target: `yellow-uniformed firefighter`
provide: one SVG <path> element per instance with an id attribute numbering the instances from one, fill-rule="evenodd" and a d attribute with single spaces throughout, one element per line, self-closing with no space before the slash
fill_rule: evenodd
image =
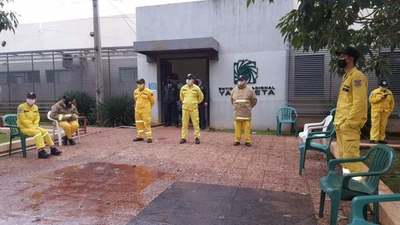
<path id="1" fill-rule="evenodd" d="M 195 144 L 200 144 L 200 136 L 199 117 L 198 104 L 202 102 L 204 98 L 204 96 L 201 90 L 198 86 L 194 84 L 194 78 L 191 74 L 187 74 L 186 85 L 183 86 L 180 91 L 180 100 L 182 104 L 182 124 L 181 139 L 180 144 L 186 143 L 188 134 L 189 119 L 191 120 L 194 128 Z"/>
<path id="2" fill-rule="evenodd" d="M 379 143 L 386 144 L 385 139 L 385 133 L 388 119 L 394 108 L 394 98 L 392 92 L 387 88 L 388 84 L 386 80 L 382 80 L 379 85 L 380 87 L 372 91 L 370 95 L 369 100 L 371 104 L 371 124 L 370 139 L 371 143 Z"/>
<path id="3" fill-rule="evenodd" d="M 137 136 L 134 140 L 134 142 L 143 141 L 145 136 L 147 139 L 147 143 L 152 143 L 152 132 L 151 128 L 152 116 L 152 108 L 154 104 L 155 100 L 153 93 L 151 90 L 145 87 L 145 79 L 141 79 L 137 81 L 137 87 L 133 94 L 135 105 L 135 120 L 137 132 Z"/>
<path id="4" fill-rule="evenodd" d="M 359 148 L 360 140 L 360 131 L 367 120 L 368 100 L 367 91 L 368 93 L 368 81 L 366 76 L 355 67 L 356 62 L 360 56 L 358 50 L 352 47 L 346 47 L 343 51 L 337 52 L 338 56 L 338 66 L 344 69 L 345 73 L 340 87 L 334 124 L 335 124 L 337 135 L 337 144 L 340 158 L 355 158 L 360 157 L 360 152 Z M 361 171 L 361 163 L 347 163 L 343 165 L 344 172 L 357 172 Z"/>
<path id="5" fill-rule="evenodd" d="M 245 145 L 249 147 L 251 146 L 251 112 L 252 108 L 256 105 L 257 99 L 255 93 L 253 89 L 247 86 L 246 80 L 244 76 L 240 76 L 238 80 L 238 84 L 233 90 L 231 96 L 231 101 L 234 107 L 234 121 L 235 135 L 234 146 L 240 145 L 241 134 L 243 129 L 244 133 Z"/>
<path id="6" fill-rule="evenodd" d="M 50 155 L 60 155 L 62 152 L 57 149 L 54 144 L 47 130 L 39 127 L 40 119 L 39 109 L 35 103 L 36 101 L 36 94 L 32 92 L 27 94 L 27 98 L 26 103 L 21 103 L 18 107 L 17 125 L 23 134 L 29 137 L 34 137 L 35 144 L 38 150 L 38 158 L 42 159 L 47 158 L 50 156 L 45 149 L 46 145 L 50 147 Z"/>
<path id="7" fill-rule="evenodd" d="M 63 145 L 68 145 L 68 143 L 71 145 L 75 145 L 75 143 L 73 139 L 73 134 L 77 131 L 79 127 L 78 118 L 78 112 L 76 106 L 72 103 L 72 99 L 68 96 L 64 96 L 61 100 L 51 107 L 51 117 L 59 121 L 59 125 L 63 128 L 65 135 L 64 137 L 63 135 L 62 141 Z"/>

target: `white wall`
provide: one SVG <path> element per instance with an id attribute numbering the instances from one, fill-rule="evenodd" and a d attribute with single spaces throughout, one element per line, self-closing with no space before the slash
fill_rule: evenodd
<path id="1" fill-rule="evenodd" d="M 275 128 L 275 115 L 278 108 L 286 103 L 287 83 L 287 49 L 279 32 L 275 27 L 279 19 L 294 7 L 293 0 L 283 0 L 270 4 L 266 2 L 259 1 L 248 9 L 244 0 L 209 0 L 207 1 L 137 8 L 137 41 L 208 37 L 214 37 L 220 44 L 219 61 L 210 61 L 210 100 L 211 108 L 210 112 L 211 126 L 217 128 L 232 128 L 232 107 L 229 100 L 229 96 L 221 96 L 218 87 L 233 87 L 233 63 L 241 59 L 248 59 L 256 62 L 259 69 L 259 78 L 255 86 L 274 86 L 276 90 L 276 96 L 259 96 L 259 102 L 253 113 L 253 128 L 258 129 Z M 157 76 L 156 63 L 148 64 L 145 57 L 139 57 L 139 71 L 151 77 Z"/>
<path id="2" fill-rule="evenodd" d="M 89 35 L 93 30 L 93 21 L 90 17 L 86 19 L 82 19 L 42 23 L 22 24 L 17 27 L 15 34 L 9 31 L 3 31 L 0 35 L 0 41 L 5 40 L 7 43 L 5 47 L 0 47 L 0 52 L 28 51 L 39 50 L 45 50 L 79 48 L 92 48 L 94 44 L 93 38 Z M 136 37 L 135 31 L 128 25 L 126 16 L 114 16 L 112 17 L 104 17 L 100 18 L 101 23 L 102 43 L 102 47 L 129 46 L 131 47 Z M 134 15 L 128 15 L 129 20 L 134 20 Z"/>

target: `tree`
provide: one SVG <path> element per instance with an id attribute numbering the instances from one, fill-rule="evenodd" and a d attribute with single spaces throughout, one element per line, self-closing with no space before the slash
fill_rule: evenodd
<path id="1" fill-rule="evenodd" d="M 3 31 L 10 31 L 15 32 L 15 29 L 18 25 L 18 21 L 17 16 L 15 12 L 11 10 L 7 10 L 6 7 L 7 4 L 13 1 L 14 0 L 0 0 L 0 33 Z M 5 41 L 2 41 L 1 46 L 4 47 L 6 43 Z"/>
<path id="2" fill-rule="evenodd" d="M 333 57 L 336 50 L 340 49 L 346 46 L 354 46 L 359 49 L 364 57 L 360 61 L 358 66 L 365 71 L 374 71 L 379 78 L 386 76 L 390 73 L 387 66 L 387 54 L 382 54 L 382 50 L 387 49 L 391 52 L 400 47 L 400 0 L 298 0 L 298 8 L 294 9 L 281 18 L 277 26 L 285 40 L 291 43 L 294 49 L 302 49 L 315 52 L 322 49 L 328 49 Z M 248 7 L 257 0 L 247 0 Z M 335 69 L 335 60 L 331 60 L 331 68 Z M 273 4 L 273 0 L 268 1 Z"/>

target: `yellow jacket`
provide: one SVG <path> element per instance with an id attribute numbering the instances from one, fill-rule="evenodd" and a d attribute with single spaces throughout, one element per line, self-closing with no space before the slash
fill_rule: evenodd
<path id="1" fill-rule="evenodd" d="M 37 105 L 30 106 L 26 103 L 23 103 L 18 106 L 17 122 L 17 126 L 21 129 L 30 129 L 38 127 L 40 122 L 40 116 L 39 111 Z"/>
<path id="2" fill-rule="evenodd" d="M 135 111 L 150 112 L 153 105 L 154 105 L 155 99 L 153 93 L 150 89 L 146 88 L 145 87 L 142 91 L 138 88 L 134 91 L 133 96 L 135 103 Z"/>
<path id="3" fill-rule="evenodd" d="M 368 98 L 367 94 L 368 90 L 368 80 L 366 76 L 360 71 L 355 67 L 344 75 L 341 86 L 339 91 L 339 95 L 337 103 L 337 110 L 335 115 L 335 119 L 334 123 L 336 127 L 344 127 L 348 126 L 354 129 L 358 129 L 362 128 L 367 120 L 368 102 Z"/>
<path id="4" fill-rule="evenodd" d="M 369 100 L 371 104 L 371 110 L 375 112 L 386 112 L 390 113 L 393 111 L 394 107 L 394 98 L 392 92 L 386 88 L 383 88 L 379 87 L 371 92 L 369 99 Z"/>
<path id="5" fill-rule="evenodd" d="M 183 86 L 180 91 L 180 100 L 182 103 L 182 109 L 185 110 L 191 110 L 198 109 L 198 104 L 202 102 L 204 98 L 204 96 L 201 90 L 198 86 L 194 84 L 191 86 L 190 86 L 186 84 L 186 85 Z"/>

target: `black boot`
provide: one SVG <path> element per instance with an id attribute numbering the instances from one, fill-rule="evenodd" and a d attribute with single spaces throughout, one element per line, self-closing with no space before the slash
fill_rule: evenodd
<path id="1" fill-rule="evenodd" d="M 240 142 L 234 142 L 233 146 L 234 145 L 235 146 L 239 146 L 240 144 Z"/>
<path id="2" fill-rule="evenodd" d="M 383 141 L 378 141 L 379 144 L 387 144 L 387 142 L 382 140 Z"/>
<path id="3" fill-rule="evenodd" d="M 71 145 L 75 145 L 76 144 L 74 140 L 71 138 L 72 139 L 68 139 L 69 144 Z"/>
<path id="4" fill-rule="evenodd" d="M 67 144 L 68 146 L 68 140 L 67 136 L 63 136 L 62 139 L 62 145 L 66 146 Z"/>
<path id="5" fill-rule="evenodd" d="M 38 158 L 41 159 L 45 159 L 49 158 L 50 155 L 44 150 L 40 150 L 38 153 Z"/>
<path id="6" fill-rule="evenodd" d="M 181 139 L 180 142 L 180 144 L 182 144 L 186 143 L 186 139 Z"/>
<path id="7" fill-rule="evenodd" d="M 251 147 L 252 145 L 252 144 L 248 142 L 246 143 L 245 144 L 246 147 Z"/>
<path id="8" fill-rule="evenodd" d="M 55 147 L 51 147 L 50 150 L 51 155 L 53 155 L 57 156 L 61 154 L 62 152 Z"/>
<path id="9" fill-rule="evenodd" d="M 144 139 L 142 138 L 136 138 L 132 141 L 135 142 L 144 141 Z"/>
<path id="10" fill-rule="evenodd" d="M 200 139 L 199 138 L 195 138 L 195 144 L 200 144 Z"/>
<path id="11" fill-rule="evenodd" d="M 147 139 L 147 143 L 152 143 L 152 139 Z"/>

